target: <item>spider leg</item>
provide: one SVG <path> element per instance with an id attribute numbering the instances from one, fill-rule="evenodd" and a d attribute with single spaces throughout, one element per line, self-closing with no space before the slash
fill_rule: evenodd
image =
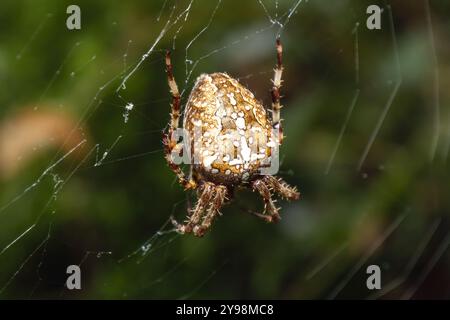
<path id="1" fill-rule="evenodd" d="M 253 190 L 257 191 L 262 197 L 264 201 L 265 205 L 263 214 L 252 212 L 251 213 L 269 222 L 278 222 L 281 218 L 279 214 L 279 208 L 277 208 L 275 204 L 275 200 L 272 199 L 272 195 L 269 186 L 261 179 L 253 181 L 252 186 Z M 268 215 L 264 214 L 268 211 Z"/>
<path id="2" fill-rule="evenodd" d="M 279 135 L 279 142 L 281 145 L 283 138 L 283 132 L 281 123 L 280 112 L 282 106 L 280 102 L 281 95 L 280 90 L 282 82 L 283 65 L 282 64 L 282 46 L 281 42 L 278 37 L 276 41 L 277 59 L 277 64 L 274 70 L 274 77 L 272 81 L 273 85 L 271 90 L 272 104 L 272 125 L 274 129 L 278 129 Z"/>
<path id="3" fill-rule="evenodd" d="M 223 205 L 227 197 L 227 187 L 220 185 L 215 187 L 215 193 L 214 197 L 208 207 L 205 215 L 201 224 L 194 226 L 193 231 L 195 235 L 200 237 L 203 236 L 210 227 L 215 217 L 220 214 L 219 210 Z"/>
<path id="4" fill-rule="evenodd" d="M 178 128 L 180 115 L 181 97 L 179 92 L 178 87 L 173 74 L 173 67 L 171 62 L 170 51 L 167 51 L 165 56 L 166 70 L 170 92 L 172 97 L 171 112 L 171 119 L 170 130 L 174 130 Z"/>
<path id="5" fill-rule="evenodd" d="M 169 166 L 176 174 L 181 185 L 186 189 L 194 189 L 196 185 L 195 181 L 186 177 L 180 166 L 173 161 L 172 157 L 173 153 L 178 154 L 182 151 L 181 148 L 182 144 L 178 144 L 176 139 L 174 137 L 174 132 L 178 129 L 179 123 L 181 104 L 181 97 L 173 73 L 173 68 L 171 63 L 170 52 L 167 50 L 165 58 L 166 70 L 170 92 L 172 97 L 171 108 L 171 120 L 168 132 L 163 135 L 163 141 L 166 160 Z"/>
<path id="6" fill-rule="evenodd" d="M 215 186 L 211 183 L 204 183 L 199 190 L 199 197 L 195 206 L 190 213 L 190 214 L 183 225 L 173 220 L 172 221 L 178 232 L 183 234 L 192 232 L 195 226 L 199 224 L 203 215 L 211 200 L 214 195 Z"/>
<path id="7" fill-rule="evenodd" d="M 191 213 L 191 215 L 188 222 L 189 225 L 194 226 L 199 224 L 204 213 L 214 195 L 214 184 L 212 183 L 206 182 L 208 183 L 203 184 L 202 188 L 199 193 L 202 192 L 199 195 L 197 202 L 194 208 Z"/>
<path id="8" fill-rule="evenodd" d="M 300 196 L 300 194 L 297 189 L 296 187 L 293 187 L 280 178 L 277 178 L 273 176 L 267 175 L 263 177 L 263 180 L 267 186 L 268 186 L 273 190 L 284 198 L 288 200 L 298 200 Z"/>

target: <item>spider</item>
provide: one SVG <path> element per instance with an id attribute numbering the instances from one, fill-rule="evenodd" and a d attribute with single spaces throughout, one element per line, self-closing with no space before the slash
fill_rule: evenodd
<path id="1" fill-rule="evenodd" d="M 281 40 L 277 38 L 276 43 L 277 59 L 271 91 L 272 103 L 271 118 L 267 115 L 264 107 L 254 96 L 251 91 L 226 73 L 203 74 L 198 77 L 189 97 L 184 111 L 183 128 L 178 128 L 181 112 L 181 97 L 173 73 L 170 51 L 166 52 L 165 61 L 169 87 L 172 98 L 170 120 L 167 132 L 163 136 L 165 158 L 169 166 L 177 176 L 179 183 L 187 190 L 196 190 L 198 199 L 194 207 L 188 210 L 188 215 L 184 225 L 172 219 L 175 228 L 180 234 L 191 233 L 200 237 L 210 228 L 215 217 L 221 214 L 219 210 L 226 202 L 230 201 L 236 188 L 250 188 L 261 196 L 264 202 L 264 213 L 250 212 L 268 222 L 276 222 L 280 220 L 279 209 L 272 198 L 272 194 L 276 193 L 287 200 L 298 200 L 300 195 L 296 188 L 289 185 L 280 178 L 264 171 L 272 161 L 278 161 L 277 155 L 278 147 L 282 142 L 283 136 L 280 115 L 280 91 L 283 70 Z M 176 158 L 188 156 L 190 163 L 190 172 L 187 177 Z M 183 141 L 179 142 L 179 130 L 183 132 Z"/>

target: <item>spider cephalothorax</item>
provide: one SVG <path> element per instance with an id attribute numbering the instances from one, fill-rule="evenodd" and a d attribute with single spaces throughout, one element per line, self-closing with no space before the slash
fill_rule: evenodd
<path id="1" fill-rule="evenodd" d="M 173 74 L 169 51 L 166 55 L 166 66 L 169 85 L 172 97 L 172 112 L 168 132 L 164 137 L 166 160 L 173 171 L 177 174 L 179 181 L 186 189 L 197 189 L 198 200 L 194 208 L 190 210 L 188 218 L 184 224 L 173 222 L 180 233 L 192 233 L 201 237 L 211 225 L 213 220 L 225 202 L 231 198 L 233 190 L 237 187 L 248 187 L 259 193 L 265 202 L 264 214 L 253 213 L 269 222 L 278 221 L 280 216 L 272 196 L 274 192 L 291 201 L 300 198 L 296 188 L 290 186 L 281 179 L 274 177 L 270 169 L 274 162 L 278 161 L 278 149 L 283 137 L 280 115 L 280 93 L 282 70 L 282 46 L 277 38 L 277 64 L 273 81 L 272 96 L 272 116 L 269 118 L 264 107 L 247 88 L 225 73 L 204 74 L 199 77 L 189 97 L 184 113 L 183 127 L 180 134 L 179 123 L 181 99 Z M 191 170 L 187 178 L 175 158 L 188 159 Z M 179 136 L 183 136 L 183 142 L 178 142 Z"/>

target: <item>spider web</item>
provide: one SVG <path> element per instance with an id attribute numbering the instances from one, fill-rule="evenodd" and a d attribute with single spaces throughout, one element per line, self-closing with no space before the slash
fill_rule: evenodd
<path id="1" fill-rule="evenodd" d="M 423 31 L 417 38 L 409 39 L 410 31 L 398 30 L 398 18 L 408 5 L 382 3 L 382 30 L 372 32 L 365 27 L 367 5 L 353 0 L 331 5 L 326 1 L 249 1 L 244 8 L 250 13 L 234 14 L 242 4 L 237 1 L 165 0 L 137 9 L 131 4 L 132 18 L 119 9 L 101 8 L 110 13 L 108 20 L 88 20 L 98 7 L 82 7 L 84 31 L 97 25 L 121 35 L 117 40 L 111 35 L 100 45 L 67 30 L 61 32 L 65 9 L 48 1 L 36 18 L 33 32 L 17 34 L 21 44 L 0 57 L 0 66 L 16 91 L 1 92 L 1 101 L 11 106 L 29 103 L 34 114 L 51 111 L 72 114 L 70 125 L 54 148 L 29 147 L 39 156 L 24 167 L 4 184 L 0 196 L 0 296 L 11 298 L 73 297 L 96 298 L 330 298 L 378 298 L 450 297 L 449 255 L 448 204 L 444 199 L 450 138 L 450 112 L 441 101 L 441 65 L 438 40 L 445 36 L 434 31 L 439 16 L 427 0 L 422 3 L 425 14 L 417 18 Z M 287 135 L 280 175 L 298 184 L 305 197 L 299 203 L 283 204 L 283 222 L 278 226 L 266 226 L 241 213 L 239 203 L 253 206 L 259 202 L 239 197 L 236 204 L 224 209 L 224 216 L 208 237 L 201 239 L 177 235 L 170 222 L 170 215 L 182 220 L 192 199 L 181 191 L 164 162 L 160 139 L 168 119 L 170 101 L 165 77 L 163 56 L 166 49 L 172 49 L 175 74 L 184 102 L 198 74 L 225 70 L 249 86 L 267 106 L 275 54 L 274 40 L 280 36 L 285 48 L 284 116 Z M 58 57 L 39 86 L 26 93 L 19 89 L 27 75 L 14 70 L 41 57 L 48 39 L 63 34 L 69 37 L 54 55 Z M 421 102 L 421 117 L 410 118 L 420 135 L 404 124 L 410 92 L 425 85 L 409 69 L 416 60 L 408 54 L 419 46 L 425 64 L 417 67 L 420 75 L 428 76 Z M 383 288 L 377 292 L 367 291 L 365 268 L 372 263 L 383 267 Z M 71 291 L 65 287 L 67 265 L 79 265 L 82 271 L 83 289 Z M 421 183 L 432 188 L 422 202 L 418 197 Z M 419 153 L 416 165 L 408 163 L 407 151 Z M 432 277 L 444 279 L 436 290 Z M 373 40 L 383 52 L 371 52 Z M 227 228 L 237 233 L 225 238 Z M 264 263 L 268 260 L 281 261 L 278 265 Z M 21 96 L 18 103 L 9 96 Z M 117 199 L 118 208 L 108 202 Z M 13 67 L 5 69 L 2 60 Z M 247 231 L 259 229 L 249 237 Z M 343 65 L 334 64 L 330 57 Z"/>

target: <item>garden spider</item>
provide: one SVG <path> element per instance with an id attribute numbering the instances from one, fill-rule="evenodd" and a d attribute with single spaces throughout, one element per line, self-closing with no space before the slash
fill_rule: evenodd
<path id="1" fill-rule="evenodd" d="M 165 62 L 169 88 L 172 97 L 170 122 L 168 132 L 164 134 L 163 141 L 167 163 L 177 176 L 180 184 L 187 190 L 197 190 L 198 199 L 193 209 L 189 209 L 188 217 L 183 225 L 171 219 L 179 233 L 192 233 L 197 236 L 203 236 L 209 228 L 225 202 L 231 199 L 235 188 L 240 187 L 247 187 L 260 194 L 265 204 L 263 213 L 252 213 L 268 222 L 275 222 L 280 219 L 279 210 L 272 198 L 273 191 L 288 200 L 298 200 L 300 195 L 296 188 L 290 186 L 280 178 L 262 172 L 269 162 L 278 161 L 277 152 L 283 136 L 280 115 L 280 89 L 282 81 L 282 43 L 276 39 L 277 60 L 271 93 L 272 99 L 272 117 L 268 117 L 263 106 L 246 87 L 225 73 L 202 74 L 198 78 L 186 104 L 183 123 L 183 141 L 179 142 L 179 120 L 181 112 L 181 97 L 173 75 L 170 52 L 166 52 Z M 188 156 L 190 166 L 190 175 L 186 176 L 175 157 Z"/>

